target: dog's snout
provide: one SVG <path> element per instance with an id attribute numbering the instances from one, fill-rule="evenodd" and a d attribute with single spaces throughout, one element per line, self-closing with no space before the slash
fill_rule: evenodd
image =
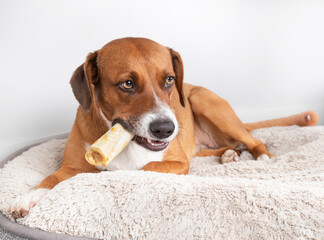
<path id="1" fill-rule="evenodd" d="M 172 120 L 158 119 L 160 120 L 156 120 L 150 123 L 150 130 L 153 136 L 158 137 L 156 138 L 162 139 L 166 138 L 172 135 L 175 129 L 175 126 Z"/>

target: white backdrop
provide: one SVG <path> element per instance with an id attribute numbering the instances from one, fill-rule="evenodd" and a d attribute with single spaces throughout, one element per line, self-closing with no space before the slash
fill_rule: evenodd
<path id="1" fill-rule="evenodd" d="M 70 77 L 75 68 L 83 62 L 88 52 L 101 48 L 106 43 L 114 39 L 129 36 L 138 36 L 150 38 L 181 53 L 185 68 L 185 81 L 191 83 L 207 87 L 229 101 L 240 118 L 245 122 L 255 121 L 293 114 L 310 109 L 317 111 L 321 119 L 319 124 L 324 124 L 324 1 L 308 0 L 251 0 L 177 1 L 173 0 L 155 1 L 104 1 L 58 0 L 54 1 L 36 0 L 0 1 L 0 71 L 1 75 L 0 100 L 1 107 L 0 142 L 0 156 L 2 157 L 17 147 L 38 138 L 69 131 L 73 123 L 77 106 L 69 84 Z"/>

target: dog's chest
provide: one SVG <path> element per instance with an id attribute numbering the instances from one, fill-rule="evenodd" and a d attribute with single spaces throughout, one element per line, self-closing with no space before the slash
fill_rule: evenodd
<path id="1" fill-rule="evenodd" d="M 111 170 L 109 171 L 118 170 L 139 170 L 143 168 L 147 163 L 154 161 L 162 161 L 163 157 L 165 151 L 154 152 L 146 149 L 133 142 L 130 142 L 129 144 L 117 157 L 112 160 L 110 164 L 106 167 L 98 167 L 100 166 L 96 167 L 101 170 Z"/>

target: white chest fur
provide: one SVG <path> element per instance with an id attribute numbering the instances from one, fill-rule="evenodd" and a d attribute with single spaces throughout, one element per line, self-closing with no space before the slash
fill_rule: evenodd
<path id="1" fill-rule="evenodd" d="M 160 151 L 156 152 L 148 150 L 140 146 L 134 142 L 133 141 L 129 143 L 129 144 L 117 157 L 112 160 L 110 164 L 106 167 L 97 167 L 98 169 L 103 170 L 111 170 L 109 171 L 118 170 L 139 170 L 143 168 L 147 163 L 154 161 L 162 161 L 163 157 L 165 151 Z"/>

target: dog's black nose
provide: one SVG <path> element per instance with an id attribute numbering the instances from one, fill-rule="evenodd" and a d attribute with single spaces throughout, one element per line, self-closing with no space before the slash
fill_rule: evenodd
<path id="1" fill-rule="evenodd" d="M 156 120 L 150 123 L 150 129 L 152 134 L 156 137 L 160 139 L 166 138 L 170 136 L 171 136 L 174 131 L 175 127 L 174 123 L 170 120 L 162 119 L 158 119 L 160 120 Z"/>

